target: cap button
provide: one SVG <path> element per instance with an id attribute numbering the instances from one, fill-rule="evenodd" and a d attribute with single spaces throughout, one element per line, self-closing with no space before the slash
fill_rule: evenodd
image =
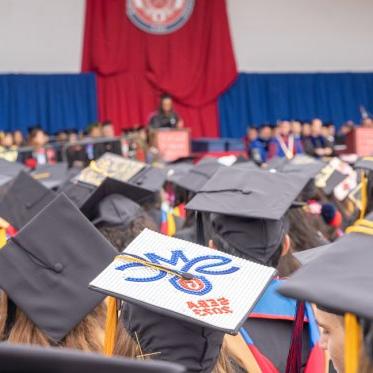
<path id="1" fill-rule="evenodd" d="M 62 272 L 63 269 L 63 265 L 60 263 L 56 263 L 54 266 L 54 271 L 58 273 Z"/>
<path id="2" fill-rule="evenodd" d="M 251 190 L 247 188 L 243 188 L 245 189 L 242 189 L 242 193 L 245 194 L 250 194 L 251 192 Z"/>

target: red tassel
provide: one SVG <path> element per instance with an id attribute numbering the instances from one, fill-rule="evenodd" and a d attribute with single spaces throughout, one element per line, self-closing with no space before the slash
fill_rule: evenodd
<path id="1" fill-rule="evenodd" d="M 304 302 L 297 302 L 297 307 L 295 321 L 291 341 L 289 352 L 287 360 L 286 373 L 300 373 L 302 369 L 302 346 L 303 326 L 304 322 L 305 306 Z"/>

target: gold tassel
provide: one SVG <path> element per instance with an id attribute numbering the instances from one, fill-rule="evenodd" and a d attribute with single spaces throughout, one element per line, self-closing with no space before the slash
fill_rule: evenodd
<path id="1" fill-rule="evenodd" d="M 362 171 L 361 174 L 361 202 L 360 219 L 364 219 L 366 213 L 368 198 L 367 193 L 368 195 L 367 186 L 367 179 L 366 175 L 364 171 Z"/>
<path id="2" fill-rule="evenodd" d="M 0 228 L 0 250 L 6 245 L 7 241 L 6 230 L 4 228 Z"/>
<path id="3" fill-rule="evenodd" d="M 350 313 L 346 313 L 345 316 L 345 373 L 358 373 L 360 354 L 360 327 L 356 316 Z"/>
<path id="4" fill-rule="evenodd" d="M 108 356 L 112 356 L 114 351 L 115 343 L 115 339 L 117 327 L 118 319 L 117 302 L 116 298 L 112 297 L 107 297 L 107 311 L 105 328 L 104 349 L 104 354 Z"/>

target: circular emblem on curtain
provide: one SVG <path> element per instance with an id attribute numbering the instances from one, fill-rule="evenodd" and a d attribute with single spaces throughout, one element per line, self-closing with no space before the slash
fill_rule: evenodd
<path id="1" fill-rule="evenodd" d="M 173 32 L 181 28 L 189 19 L 193 11 L 195 0 L 126 0 L 127 14 L 132 23 L 139 28 L 144 31 L 155 34 L 165 34 Z"/>

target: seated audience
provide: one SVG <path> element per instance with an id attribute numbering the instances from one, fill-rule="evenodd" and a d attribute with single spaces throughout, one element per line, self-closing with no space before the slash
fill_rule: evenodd
<path id="1" fill-rule="evenodd" d="M 52 164 L 56 163 L 56 153 L 54 149 L 50 147 L 48 148 L 45 147 L 48 143 L 49 136 L 39 127 L 36 127 L 31 130 L 29 137 L 29 145 L 33 148 L 32 152 L 32 156 L 27 158 L 26 163 L 29 167 L 34 168 L 38 165 L 48 164 Z"/>
<path id="2" fill-rule="evenodd" d="M 332 146 L 326 138 L 322 134 L 322 129 L 323 127 L 321 119 L 313 119 L 311 127 L 311 135 L 305 138 L 303 142 L 305 152 L 309 155 L 314 157 L 319 158 L 327 156 L 331 156 L 333 154 L 333 150 Z"/>
<path id="3" fill-rule="evenodd" d="M 0 152 L 0 158 L 13 162 L 17 160 L 18 156 L 17 146 L 14 145 L 13 141 L 13 137 L 12 133 L 8 132 L 4 132 L 1 139 Z"/>
<path id="4" fill-rule="evenodd" d="M 270 159 L 277 156 L 278 157 L 290 159 L 294 157 L 294 155 L 303 153 L 303 149 L 300 137 L 294 136 L 291 132 L 291 127 L 289 121 L 281 121 L 278 127 L 278 135 L 273 138 L 269 146 L 269 150 L 268 157 Z"/>
<path id="5" fill-rule="evenodd" d="M 259 136 L 255 138 L 250 142 L 249 147 L 249 156 L 256 164 L 261 165 L 265 164 L 267 162 L 269 146 L 271 139 L 272 132 L 271 127 L 267 124 L 265 124 L 260 127 L 259 132 Z"/>
<path id="6" fill-rule="evenodd" d="M 343 123 L 336 136 L 335 137 L 335 143 L 338 145 L 345 145 L 346 143 L 346 139 L 348 134 L 353 130 L 355 126 L 353 121 L 348 121 L 344 123 Z"/>

